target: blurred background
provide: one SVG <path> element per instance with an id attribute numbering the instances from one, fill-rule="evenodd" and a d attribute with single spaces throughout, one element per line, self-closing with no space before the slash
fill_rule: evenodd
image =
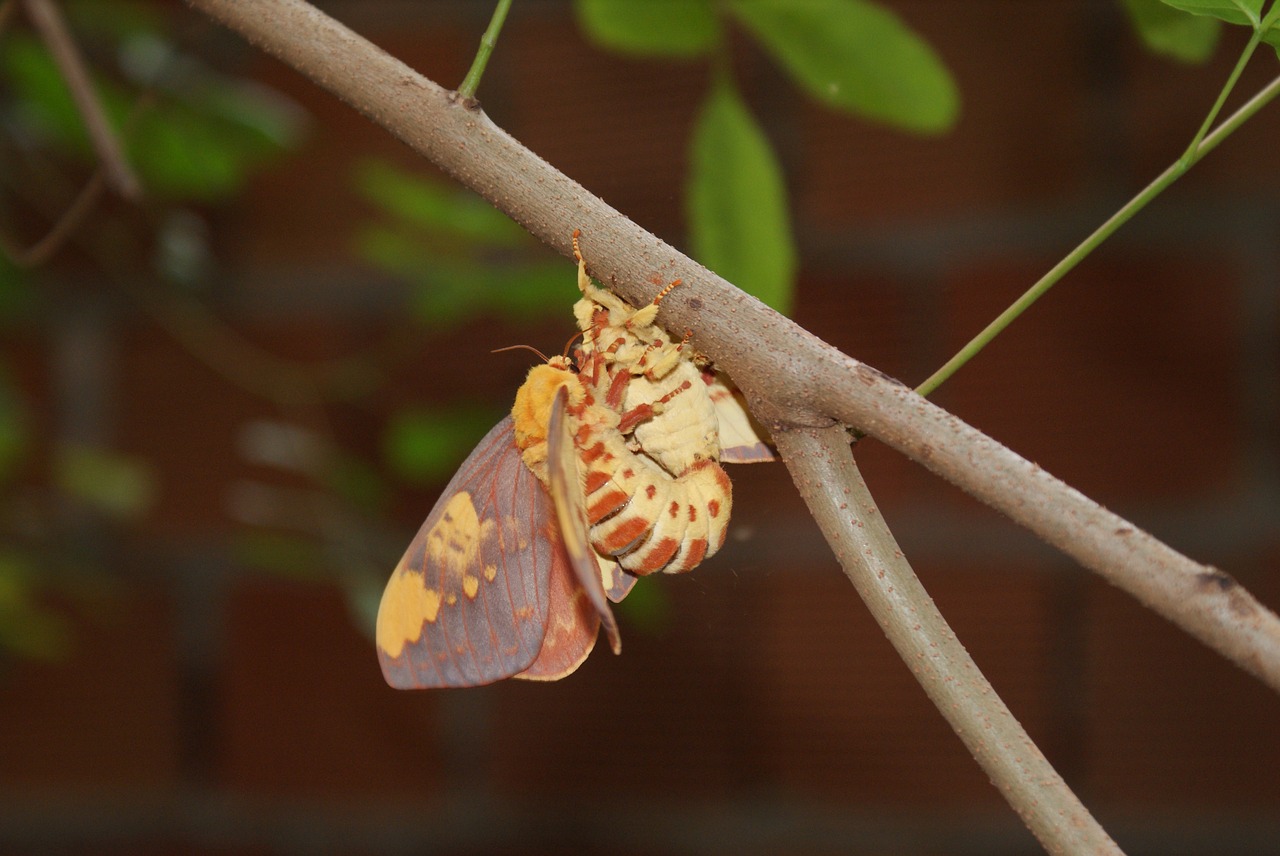
<path id="1" fill-rule="evenodd" d="M 408 694 L 385 687 L 372 649 L 371 622 L 385 579 L 458 463 L 504 411 L 534 358 L 513 343 L 558 353 L 573 331 L 574 269 L 316 85 L 179 3 L 92 1 L 63 7 L 147 191 L 138 206 L 107 196 L 48 258 L 19 267 L 12 249 L 36 244 L 91 177 L 94 159 L 44 43 L 19 14 L 0 32 L 4 262 L 0 272 L 0 853 L 1035 853 L 1039 848 L 925 698 L 833 561 L 779 464 L 737 468 L 730 544 L 689 577 L 644 580 L 622 610 L 624 656 L 599 651 L 566 681 Z M 959 91 L 959 113 L 923 136 L 812 99 L 743 25 L 727 27 L 733 86 L 764 135 L 787 188 L 790 224 L 769 298 L 818 336 L 909 384 L 916 384 L 1185 149 L 1245 43 L 1242 31 L 1202 32 L 1196 63 L 1145 47 L 1131 17 L 1142 3 L 889 0 L 884 4 L 934 49 Z M 934 396 L 938 403 L 1194 558 L 1227 570 L 1272 608 L 1280 607 L 1280 107 L 1272 106 L 1222 145 Z M 899 541 L 964 644 L 1055 765 L 1128 853 L 1276 853 L 1280 837 L 1280 700 L 1255 680 L 945 483 L 868 439 L 857 457 Z M 693 248 L 695 135 L 716 75 L 705 57 L 617 50 L 568 2 L 517 0 L 479 93 L 493 121 L 594 193 L 677 247 Z M 445 87 L 460 83 L 492 11 L 491 0 L 336 0 L 315 4 Z M 1276 52 L 1264 45 L 1244 74 L 1232 106 L 1277 74 Z"/>

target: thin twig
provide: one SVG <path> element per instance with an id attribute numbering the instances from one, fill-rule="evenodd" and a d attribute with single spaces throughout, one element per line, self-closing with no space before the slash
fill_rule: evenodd
<path id="1" fill-rule="evenodd" d="M 928 396 L 1002 332 L 1027 309 L 1042 297 L 1058 282 L 1149 203 L 1156 198 L 1249 118 L 1280 95 L 1280 78 L 1278 76 L 1206 136 L 1197 135 L 1193 148 L 1172 164 L 1111 216 L 1046 273 L 928 378 L 915 388 L 922 395 Z M 1218 104 L 1210 115 L 1216 117 Z M 1222 97 L 1230 90 L 1224 86 Z"/>
<path id="2" fill-rule="evenodd" d="M 687 285 L 665 302 L 659 321 L 670 330 L 695 330 L 693 345 L 727 371 L 743 389 L 760 419 L 777 428 L 826 426 L 836 422 L 859 427 L 1021 523 L 1280 692 L 1280 620 L 1224 573 L 1184 557 L 894 380 L 832 348 L 652 235 L 537 157 L 476 109 L 301 0 L 186 0 L 347 101 L 501 209 L 537 237 L 568 257 L 572 230 L 580 227 L 594 274 L 638 306 L 651 300 L 657 283 L 681 278 Z"/>
<path id="3" fill-rule="evenodd" d="M 855 463 L 843 428 L 784 430 L 774 438 L 798 488 L 844 570 L 888 638 L 936 706 L 992 780 L 1001 784 L 1002 793 L 1049 853 L 1115 854 L 1121 851 L 1058 774 L 994 690 L 946 622 L 906 560 L 875 505 Z"/>
<path id="4" fill-rule="evenodd" d="M 34 267 L 44 264 L 53 254 L 81 224 L 97 202 L 106 186 L 101 168 L 90 177 L 71 204 L 61 215 L 45 235 L 28 248 L 18 247 L 6 238 L 0 244 L 0 249 L 19 267 Z"/>
<path id="5" fill-rule="evenodd" d="M 51 0 L 24 0 L 26 13 L 48 47 L 71 93 L 99 159 L 104 167 L 109 184 L 127 199 L 136 199 L 140 193 L 139 182 L 129 166 L 95 91 L 85 63 L 55 3 Z"/>
<path id="6" fill-rule="evenodd" d="M 16 264 L 22 267 L 36 267 L 44 264 L 79 228 L 100 199 L 107 186 L 105 177 L 106 163 L 99 162 L 94 172 L 78 193 L 66 210 L 57 215 L 53 225 L 45 235 L 28 248 L 23 249 L 0 234 L 0 250 Z M 153 100 L 151 93 L 144 93 L 137 98 L 121 128 L 121 139 L 129 140 L 138 120 L 151 105 Z"/>

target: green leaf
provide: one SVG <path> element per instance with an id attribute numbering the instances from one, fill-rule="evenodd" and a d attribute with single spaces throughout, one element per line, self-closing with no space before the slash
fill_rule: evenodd
<path id="1" fill-rule="evenodd" d="M 459 258 L 446 256 L 428 246 L 431 241 L 421 234 L 407 234 L 406 230 L 373 225 L 361 230 L 356 241 L 357 251 L 365 261 L 414 285 L 413 307 L 415 315 L 422 324 L 434 329 L 447 328 L 484 313 L 500 314 L 515 321 L 526 321 L 560 312 L 577 297 L 572 268 L 562 261 L 493 263 L 477 258 Z M 453 250 L 469 249 L 454 243 Z"/>
<path id="2" fill-rule="evenodd" d="M 722 276 L 781 312 L 789 311 L 796 263 L 782 171 L 766 138 L 731 85 L 723 80 L 714 85 L 698 120 L 692 140 L 690 171 L 686 193 L 692 247 L 697 258 Z"/>
<path id="3" fill-rule="evenodd" d="M 455 190 L 379 160 L 368 160 L 358 166 L 355 173 L 355 181 L 361 193 L 393 217 L 411 226 L 497 247 L 517 247 L 529 244 L 529 237 L 519 226 L 481 197 L 466 191 Z"/>
<path id="4" fill-rule="evenodd" d="M 381 513 L 387 503 L 388 493 L 387 485 L 375 467 L 369 462 L 353 455 L 336 455 L 326 468 L 324 473 L 326 485 L 338 496 L 347 502 L 364 510 Z"/>
<path id="5" fill-rule="evenodd" d="M 23 133 L 39 140 L 52 139 L 65 148 L 70 148 L 87 155 L 92 149 L 70 92 L 49 53 L 38 41 L 20 32 L 7 34 L 0 44 L 0 59 L 6 84 L 16 98 L 12 110 Z"/>
<path id="6" fill-rule="evenodd" d="M 313 580 L 319 577 L 325 563 L 324 551 L 318 543 L 303 536 L 293 534 L 253 530 L 238 534 L 232 545 L 235 560 L 239 564 L 302 580 Z"/>
<path id="7" fill-rule="evenodd" d="M 55 459 L 54 478 L 59 487 L 68 494 L 103 512 L 119 518 L 137 517 L 151 506 L 157 489 L 154 474 L 146 464 L 135 458 L 93 447 L 77 445 L 65 445 L 59 449 Z"/>
<path id="8" fill-rule="evenodd" d="M 1268 26 L 1263 36 L 1262 41 L 1272 46 L 1276 50 L 1278 58 L 1280 55 L 1280 6 L 1272 6 L 1264 21 Z"/>
<path id="9" fill-rule="evenodd" d="M 138 94 L 104 78 L 95 78 L 94 87 L 114 128 L 132 127 L 125 142 L 129 161 L 136 168 L 150 196 L 211 201 L 226 198 L 240 189 L 247 175 L 285 147 L 295 143 L 300 134 L 301 113 L 295 106 L 258 88 L 205 72 L 186 69 L 187 73 L 166 81 L 154 107 L 137 112 Z M 19 99 L 15 111 L 26 132 L 87 163 L 95 158 L 85 128 L 65 83 L 45 47 L 16 33 L 0 43 L 0 59 L 9 85 Z"/>
<path id="10" fill-rule="evenodd" d="M 1211 56 L 1217 44 L 1221 29 L 1220 22 L 1208 17 L 1188 14 L 1173 8 L 1162 0 L 1123 0 L 1123 4 L 1134 27 L 1145 45 L 1153 52 L 1186 63 L 1202 63 Z"/>
<path id="11" fill-rule="evenodd" d="M 9 651 L 21 656 L 50 661 L 62 659 L 71 651 L 71 634 L 67 622 L 42 604 L 38 589 L 39 571 L 25 556 L 15 552 L 0 552 L 0 652 Z"/>
<path id="12" fill-rule="evenodd" d="M 576 0 L 575 8 L 579 25 L 593 43 L 600 47 L 624 53 L 639 55 L 690 57 L 702 55 L 711 51 L 719 41 L 719 23 L 709 0 Z"/>
<path id="13" fill-rule="evenodd" d="M 1254 26 L 1260 22 L 1264 0 L 1162 0 L 1169 6 L 1198 15 L 1209 16 L 1232 24 Z"/>
<path id="14" fill-rule="evenodd" d="M 669 632 L 674 621 L 673 608 L 670 595 L 665 585 L 670 581 L 665 579 L 651 578 L 637 584 L 626 599 L 614 606 L 620 617 L 628 626 L 651 637 L 660 637 Z"/>
<path id="15" fill-rule="evenodd" d="M 933 50 L 892 12 L 867 0 L 731 0 L 729 9 L 804 90 L 828 106 L 918 133 L 938 133 L 951 129 L 959 113 L 959 93 L 948 70 Z"/>
<path id="16" fill-rule="evenodd" d="M 395 415 L 389 424 L 383 441 L 384 455 L 397 475 L 409 482 L 426 484 L 440 482 L 450 476 L 480 438 L 502 418 L 490 407 L 460 406 L 447 409 L 407 409 Z"/>

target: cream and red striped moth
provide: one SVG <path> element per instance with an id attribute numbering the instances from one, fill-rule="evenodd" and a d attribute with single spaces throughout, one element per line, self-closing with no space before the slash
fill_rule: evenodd
<path id="1" fill-rule="evenodd" d="M 609 604 L 625 597 L 640 574 L 689 571 L 722 547 L 732 503 L 730 483 L 719 460 L 751 461 L 772 459 L 727 382 L 706 370 L 684 342 L 676 342 L 655 323 L 661 301 L 677 282 L 640 310 L 591 282 L 574 233 L 581 297 L 574 310 L 584 336 L 573 361 L 559 356 L 533 368 L 518 391 L 511 415 L 495 426 L 460 467 L 395 568 L 383 594 L 376 625 L 377 652 L 387 682 L 397 688 L 477 686 L 509 677 L 552 681 L 572 673 L 589 655 L 602 625 L 615 653 L 620 651 L 619 631 Z M 721 450 L 721 424 L 735 436 L 733 448 Z"/>

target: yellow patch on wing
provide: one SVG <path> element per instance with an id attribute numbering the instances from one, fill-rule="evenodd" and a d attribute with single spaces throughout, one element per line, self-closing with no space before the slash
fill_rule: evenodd
<path id="1" fill-rule="evenodd" d="M 383 594 L 376 623 L 376 640 L 378 647 L 392 657 L 398 657 L 406 645 L 415 642 L 420 638 L 423 625 L 436 620 L 441 604 L 441 592 L 426 585 L 422 575 L 400 565 L 393 573 Z"/>
<path id="2" fill-rule="evenodd" d="M 472 568 L 478 566 L 481 544 L 496 534 L 496 524 L 490 519 L 480 520 L 471 497 L 467 491 L 458 491 L 447 503 L 440 518 L 426 535 L 426 558 L 428 563 L 443 568 L 449 576 L 463 577 Z"/>

